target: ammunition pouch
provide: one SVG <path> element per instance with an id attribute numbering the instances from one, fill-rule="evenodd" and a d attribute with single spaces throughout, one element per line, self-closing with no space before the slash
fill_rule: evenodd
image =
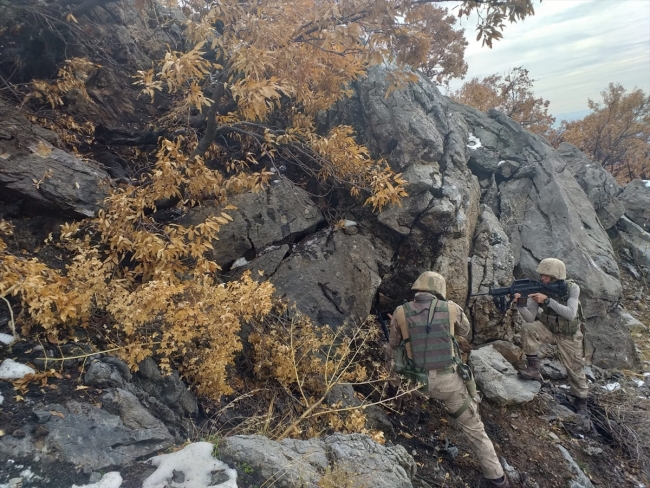
<path id="1" fill-rule="evenodd" d="M 425 392 L 428 388 L 428 372 L 421 369 L 416 366 L 411 358 L 408 357 L 406 345 L 409 339 L 401 341 L 396 350 L 394 360 L 393 371 L 404 378 L 423 385 L 418 389 Z"/>
<path id="2" fill-rule="evenodd" d="M 540 321 L 553 333 L 572 336 L 580 329 L 580 320 L 577 318 L 571 321 L 557 315 L 545 314 L 540 314 Z"/>

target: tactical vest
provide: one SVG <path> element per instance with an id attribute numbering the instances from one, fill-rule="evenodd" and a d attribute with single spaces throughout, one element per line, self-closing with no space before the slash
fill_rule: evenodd
<path id="1" fill-rule="evenodd" d="M 426 297 L 417 297 L 412 301 L 403 305 L 406 320 L 408 328 L 413 364 L 424 371 L 449 369 L 454 364 L 453 347 L 453 340 L 450 333 L 451 327 L 448 305 L 447 301 Z M 431 307 L 433 307 L 433 313 L 429 312 Z"/>
<path id="2" fill-rule="evenodd" d="M 555 333 L 573 336 L 580 328 L 581 324 L 585 321 L 582 308 L 580 301 L 578 301 L 578 309 L 575 318 L 570 321 L 565 318 L 560 316 L 552 309 L 544 304 L 540 304 L 541 311 L 538 315 L 539 320 L 552 332 Z M 566 306 L 570 293 L 571 288 L 575 283 L 571 280 L 566 280 L 567 285 L 566 290 L 566 295 L 555 298 L 558 303 Z"/>

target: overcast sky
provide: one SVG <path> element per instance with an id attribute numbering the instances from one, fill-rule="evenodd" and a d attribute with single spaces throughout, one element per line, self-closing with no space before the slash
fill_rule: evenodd
<path id="1" fill-rule="evenodd" d="M 628 90 L 638 86 L 650 95 L 650 0 L 544 0 L 540 3 L 535 0 L 535 15 L 517 24 L 507 24 L 501 40 L 493 43 L 494 48 L 481 47 L 480 42 L 476 42 L 475 19 L 463 20 L 461 25 L 466 28 L 466 37 L 470 43 L 465 56 L 469 66 L 465 81 L 476 76 L 480 78 L 495 73 L 501 73 L 518 66 L 528 69 L 535 82 L 535 94 L 551 101 L 549 109 L 558 120 L 580 118 L 588 113 L 587 98 L 600 100 L 600 93 L 611 82 L 619 82 Z M 458 89 L 463 81 L 454 81 L 451 85 L 452 89 Z"/>

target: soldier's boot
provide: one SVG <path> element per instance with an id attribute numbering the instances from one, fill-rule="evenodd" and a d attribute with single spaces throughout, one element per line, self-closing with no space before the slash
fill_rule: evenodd
<path id="1" fill-rule="evenodd" d="M 540 363 L 538 355 L 527 355 L 527 365 L 526 369 L 519 371 L 519 376 L 524 379 L 529 380 L 534 380 L 543 383 L 543 379 L 540 370 Z"/>
<path id="2" fill-rule="evenodd" d="M 498 488 L 511 488 L 511 486 L 506 476 L 505 475 L 500 478 L 495 480 L 496 479 L 490 479 L 489 481 L 493 487 Z"/>
<path id="3" fill-rule="evenodd" d="M 592 423 L 590 417 L 590 413 L 587 406 L 587 399 L 583 398 L 575 397 L 574 401 L 574 405 L 576 409 L 577 417 L 577 424 L 583 431 L 587 432 L 591 431 L 592 427 Z"/>

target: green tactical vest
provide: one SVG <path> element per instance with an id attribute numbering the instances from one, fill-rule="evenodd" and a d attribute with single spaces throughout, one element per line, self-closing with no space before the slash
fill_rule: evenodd
<path id="1" fill-rule="evenodd" d="M 544 304 L 540 304 L 541 311 L 538 315 L 539 320 L 552 332 L 555 333 L 573 336 L 580 328 L 581 324 L 585 321 L 581 303 L 578 301 L 578 310 L 575 318 L 570 321 L 565 318 L 560 316 L 552 309 Z M 570 294 L 570 290 L 575 283 L 571 280 L 566 280 L 567 286 L 565 295 L 561 297 L 552 297 L 559 303 L 566 306 Z"/>
<path id="2" fill-rule="evenodd" d="M 454 363 L 453 348 L 453 340 L 450 334 L 451 326 L 448 306 L 448 302 L 434 298 L 433 302 L 429 297 L 417 297 L 412 301 L 403 305 L 409 332 L 409 341 L 411 345 L 412 358 L 414 365 L 424 371 L 449 369 Z M 430 313 L 430 307 L 434 307 L 432 317 Z"/>

